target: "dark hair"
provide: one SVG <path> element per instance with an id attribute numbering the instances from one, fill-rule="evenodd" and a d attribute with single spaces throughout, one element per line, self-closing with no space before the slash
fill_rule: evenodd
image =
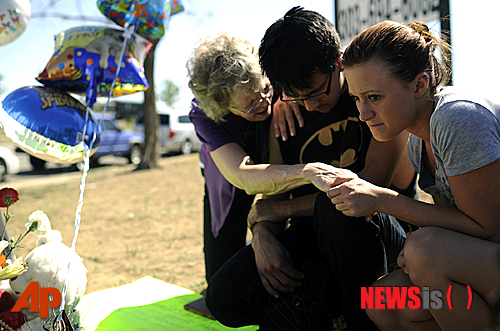
<path id="1" fill-rule="evenodd" d="M 279 85 L 288 96 L 298 96 L 298 91 L 312 88 L 313 77 L 318 71 L 322 73 L 330 73 L 341 53 L 340 38 L 332 23 L 317 12 L 305 10 L 298 6 L 289 10 L 285 15 L 270 26 L 262 39 L 259 50 L 260 63 L 263 71 L 273 86 Z"/>
<path id="2" fill-rule="evenodd" d="M 368 28 L 355 37 L 345 51 L 342 60 L 345 67 L 349 67 L 373 60 L 381 60 L 387 65 L 392 75 L 404 82 L 411 82 L 419 73 L 426 72 L 430 78 L 430 90 L 433 95 L 439 85 L 445 84 L 448 78 L 449 62 L 448 55 L 451 49 L 450 45 L 431 34 L 426 24 L 422 22 L 417 22 L 406 24 L 390 21 L 384 21 Z M 436 48 L 440 49 L 443 60 L 439 59 L 434 52 Z"/>

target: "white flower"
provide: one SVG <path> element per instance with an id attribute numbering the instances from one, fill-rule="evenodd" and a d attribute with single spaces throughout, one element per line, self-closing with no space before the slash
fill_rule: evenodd
<path id="1" fill-rule="evenodd" d="M 20 257 L 13 263 L 7 263 L 0 271 L 0 280 L 4 280 L 13 278 L 23 273 L 28 270 L 28 265 L 22 259 L 22 257 Z"/>
<path id="2" fill-rule="evenodd" d="M 9 246 L 9 242 L 5 240 L 1 240 L 3 241 L 0 241 L 0 253 L 4 251 L 3 250 Z"/>
<path id="3" fill-rule="evenodd" d="M 41 210 L 38 210 L 34 212 L 29 216 L 29 220 L 25 225 L 25 227 L 29 230 L 31 229 L 30 228 L 34 227 L 33 234 L 37 237 L 43 236 L 43 235 L 47 234 L 47 232 L 51 230 L 51 225 L 49 219 L 45 213 Z M 32 224 L 36 222 L 37 223 L 36 227 L 34 224 Z"/>

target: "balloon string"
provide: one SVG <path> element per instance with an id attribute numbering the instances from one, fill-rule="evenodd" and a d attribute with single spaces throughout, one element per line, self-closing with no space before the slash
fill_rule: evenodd
<path id="1" fill-rule="evenodd" d="M 146 4 L 143 9 L 140 16 L 138 18 L 135 26 L 130 24 L 126 22 L 124 25 L 124 31 L 123 35 L 124 37 L 124 41 L 120 53 L 119 57 L 119 61 L 115 75 L 115 77 L 112 83 L 104 109 L 101 117 L 99 121 L 99 127 L 102 120 L 107 109 L 117 80 L 121 69 L 121 65 L 123 61 L 123 57 L 126 51 L 127 43 L 132 37 L 136 32 L 137 28 L 149 2 L 149 0 L 144 4 Z"/>
<path id="2" fill-rule="evenodd" d="M 87 106 L 86 118 L 82 137 L 85 152 L 84 161 L 84 168 L 80 183 L 80 191 L 78 204 L 75 217 L 75 223 L 74 236 L 72 242 L 71 248 L 74 252 L 81 219 L 81 211 L 83 204 L 83 197 L 85 189 L 86 178 L 88 174 L 90 153 L 96 138 L 96 132 L 101 130 L 101 124 L 108 106 L 119 75 L 128 40 L 132 37 L 136 30 L 137 26 L 131 26 L 127 23 L 125 23 L 124 40 L 120 54 L 115 77 L 112 83 L 104 109 L 98 122 L 89 146 L 85 145 L 85 139 L 87 126 L 91 109 Z M 68 271 L 64 286 L 61 293 L 61 302 L 58 315 L 56 321 L 59 323 L 64 323 L 62 320 L 62 312 L 64 311 L 66 295 L 68 285 L 71 272 L 71 259 L 68 262 Z M 139 22 L 145 10 L 146 6 L 145 6 L 138 20 Z M 91 97 L 93 91 L 91 90 Z"/>
<path id="3" fill-rule="evenodd" d="M 80 191 L 78 204 L 75 217 L 75 223 L 74 234 L 71 247 L 72 250 L 75 251 L 76 241 L 78 236 L 81 218 L 81 211 L 83 204 L 83 194 L 84 196 L 86 178 L 88 174 L 90 153 L 97 136 L 97 130 L 99 130 L 99 126 L 94 130 L 93 137 L 88 147 L 85 143 L 85 136 L 90 113 L 91 110 L 88 106 L 87 109 L 86 116 L 83 134 L 83 144 L 85 152 L 84 161 L 84 167 L 83 172 L 80 183 Z M 65 284 L 62 289 L 61 296 L 61 301 L 59 314 L 57 320 L 60 321 L 62 317 L 61 315 L 63 310 L 64 310 L 66 298 L 66 294 L 71 273 L 71 258 L 68 262 L 67 270 L 68 268 L 67 276 L 65 280 Z"/>

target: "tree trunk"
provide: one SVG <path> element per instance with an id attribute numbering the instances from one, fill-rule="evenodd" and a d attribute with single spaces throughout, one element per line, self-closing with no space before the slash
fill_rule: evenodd
<path id="1" fill-rule="evenodd" d="M 144 116 L 144 122 L 145 142 L 142 151 L 142 158 L 136 170 L 148 169 L 160 167 L 158 161 L 160 157 L 158 143 L 159 139 L 158 138 L 159 116 L 156 111 L 156 102 L 154 80 L 154 61 L 155 49 L 160 39 L 155 40 L 150 40 L 153 44 L 148 54 L 145 59 L 144 64 L 145 75 L 150 87 L 145 91 L 143 104 Z"/>

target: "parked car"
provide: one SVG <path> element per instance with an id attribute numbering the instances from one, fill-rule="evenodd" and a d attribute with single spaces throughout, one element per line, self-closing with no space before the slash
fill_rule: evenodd
<path id="1" fill-rule="evenodd" d="M 120 129 L 115 119 L 107 119 L 105 117 L 101 123 L 101 141 L 96 153 L 90 158 L 94 161 L 97 161 L 97 159 L 105 155 L 125 156 L 129 161 L 129 163 L 135 164 L 139 164 L 142 158 L 141 148 L 144 143 L 144 133 L 137 131 L 129 131 Z"/>
<path id="2" fill-rule="evenodd" d="M 169 151 L 179 153 L 185 154 L 189 154 L 193 152 L 199 152 L 201 147 L 201 142 L 197 136 L 194 126 L 191 122 L 188 115 L 184 114 L 185 115 L 171 115 L 170 131 L 169 138 L 171 138 L 167 140 L 167 147 Z"/>
<path id="3" fill-rule="evenodd" d="M 157 110 L 160 118 L 159 136 L 160 150 L 162 154 L 174 153 L 181 154 L 189 154 L 193 152 L 199 152 L 201 147 L 201 143 L 196 134 L 194 126 L 190 121 L 188 115 L 190 109 L 169 109 L 161 108 Z M 144 127 L 143 114 L 139 114 L 136 121 L 135 130 L 137 131 L 144 132 Z"/>
<path id="4" fill-rule="evenodd" d="M 101 135 L 100 144 L 95 153 L 91 156 L 89 160 L 91 164 L 97 164 L 100 157 L 110 155 L 126 157 L 130 162 L 128 163 L 139 164 L 142 158 L 142 153 L 141 149 L 144 142 L 144 135 L 142 132 L 121 130 L 115 119 L 104 117 L 101 123 Z M 43 169 L 45 165 L 46 161 L 30 155 L 30 164 L 36 169 Z M 73 165 L 74 170 L 82 170 L 83 161 Z"/>
<path id="5" fill-rule="evenodd" d="M 18 174 L 20 165 L 19 158 L 15 154 L 15 153 L 8 148 L 0 146 L 0 182 L 5 181 L 7 174 Z"/>

